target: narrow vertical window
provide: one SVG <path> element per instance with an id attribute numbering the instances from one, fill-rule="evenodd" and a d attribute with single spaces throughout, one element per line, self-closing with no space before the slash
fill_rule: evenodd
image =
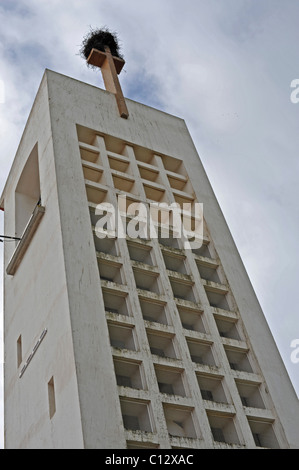
<path id="1" fill-rule="evenodd" d="M 20 335 L 17 341 L 17 366 L 18 368 L 21 364 L 22 362 L 22 339 L 21 335 Z"/>
<path id="2" fill-rule="evenodd" d="M 54 382 L 54 378 L 52 377 L 48 383 L 48 391 L 49 409 L 49 413 L 50 419 L 52 418 L 56 411 L 55 395 Z"/>

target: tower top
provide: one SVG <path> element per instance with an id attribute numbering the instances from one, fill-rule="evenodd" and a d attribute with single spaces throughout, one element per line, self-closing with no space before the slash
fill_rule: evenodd
<path id="1" fill-rule="evenodd" d="M 129 115 L 118 77 L 118 75 L 124 66 L 125 62 L 121 54 L 116 33 L 111 33 L 107 28 L 103 29 L 91 30 L 89 34 L 84 37 L 80 53 L 86 60 L 88 65 L 92 67 L 99 67 L 101 70 L 106 90 L 115 94 L 116 99 L 119 111 L 120 117 L 127 119 Z"/>

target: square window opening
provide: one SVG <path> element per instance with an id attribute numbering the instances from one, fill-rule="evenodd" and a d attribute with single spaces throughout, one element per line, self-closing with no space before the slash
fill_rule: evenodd
<path id="1" fill-rule="evenodd" d="M 177 306 L 179 314 L 183 328 L 194 331 L 199 331 L 197 332 L 205 333 L 207 332 L 203 321 L 202 314 L 204 312 L 197 310 L 193 310 L 184 308 L 180 306 Z"/>
<path id="2" fill-rule="evenodd" d="M 197 380 L 201 393 L 203 399 L 205 400 L 214 401 L 218 403 L 228 403 L 228 400 L 224 390 L 223 383 L 223 378 L 214 376 L 196 373 Z"/>
<path id="3" fill-rule="evenodd" d="M 144 320 L 163 324 L 168 324 L 168 320 L 165 309 L 165 305 L 164 303 L 160 303 L 154 302 L 148 299 L 148 300 L 140 298 L 139 299 L 142 315 Z"/>
<path id="4" fill-rule="evenodd" d="M 167 426 L 168 432 L 171 437 L 180 437 L 184 438 L 197 439 L 198 435 L 195 424 L 195 418 L 193 413 L 193 409 L 190 409 L 186 407 L 179 407 L 164 405 L 164 413 Z"/>
<path id="5" fill-rule="evenodd" d="M 133 268 L 134 278 L 135 278 L 136 286 L 139 289 L 159 294 L 161 293 L 160 290 L 159 282 L 158 277 L 159 279 L 159 273 Z"/>
<path id="6" fill-rule="evenodd" d="M 228 303 L 226 294 L 222 294 L 215 292 L 210 291 L 206 289 L 206 293 L 211 307 L 218 308 L 226 310 L 230 310 L 229 304 Z"/>
<path id="7" fill-rule="evenodd" d="M 151 352 L 153 354 L 161 357 L 165 357 L 175 359 L 179 358 L 177 356 L 176 347 L 174 344 L 174 337 L 169 335 L 164 335 L 156 334 L 151 332 L 147 332 L 147 335 Z"/>
<path id="8" fill-rule="evenodd" d="M 236 380 L 236 385 L 242 402 L 243 406 L 250 407 L 265 409 L 265 404 L 262 398 L 261 391 L 260 393 L 261 385 L 259 384 L 254 384 L 243 381 Z"/>
<path id="9" fill-rule="evenodd" d="M 114 263 L 110 263 L 107 261 L 100 258 L 98 258 L 98 264 L 99 272 L 101 280 L 122 284 L 123 283 L 122 272 L 122 265 Z"/>
<path id="10" fill-rule="evenodd" d="M 193 290 L 193 283 L 181 282 L 170 278 L 170 282 L 172 289 L 174 297 L 180 299 L 189 301 L 195 303 L 196 301 Z"/>
<path id="11" fill-rule="evenodd" d="M 131 260 L 150 265 L 153 265 L 153 261 L 152 254 L 151 255 L 152 248 L 150 245 L 142 244 L 136 244 L 129 242 L 127 244 L 129 252 L 130 258 Z"/>
<path id="12" fill-rule="evenodd" d="M 167 368 L 155 365 L 155 371 L 160 392 L 170 395 L 187 396 L 186 391 L 184 376 L 183 370 L 176 370 L 171 368 Z"/>
<path id="13" fill-rule="evenodd" d="M 219 332 L 219 335 L 222 337 L 229 338 L 237 340 L 241 340 L 238 330 L 236 326 L 236 322 L 234 321 L 227 320 L 221 319 L 215 317 L 215 321 Z"/>
<path id="14" fill-rule="evenodd" d="M 133 431 L 153 432 L 153 428 L 152 421 L 150 414 L 151 412 L 149 408 L 150 404 L 146 402 L 131 400 L 126 400 L 121 398 L 120 401 L 123 420 L 124 425 L 125 429 Z"/>
<path id="15" fill-rule="evenodd" d="M 187 274 L 185 263 L 185 256 L 179 256 L 181 257 L 171 255 L 166 253 L 165 251 L 161 251 L 164 259 L 165 265 L 168 270 L 173 271 L 184 274 Z"/>
<path id="16" fill-rule="evenodd" d="M 135 335 L 134 328 L 108 322 L 108 327 L 110 339 L 111 346 L 117 349 L 126 349 L 135 351 L 137 350 L 136 345 L 136 340 Z"/>
<path id="17" fill-rule="evenodd" d="M 224 442 L 230 444 L 240 444 L 240 442 L 236 429 L 233 416 L 219 415 L 207 413 L 207 414 L 212 434 L 214 441 L 219 442 Z"/>
<path id="18" fill-rule="evenodd" d="M 248 419 L 248 421 L 256 446 L 265 448 L 274 449 L 279 449 L 280 447 L 279 443 L 274 430 L 272 422 L 260 420 Z"/>
<path id="19" fill-rule="evenodd" d="M 145 380 L 141 363 L 132 361 L 129 361 L 117 358 L 114 358 L 114 366 L 116 377 L 118 387 L 119 386 L 123 386 L 127 387 L 142 390 L 140 389 L 145 389 Z"/>
<path id="20" fill-rule="evenodd" d="M 94 232 L 94 238 L 95 248 L 97 252 L 109 254 L 113 256 L 118 256 L 117 243 L 115 238 L 110 238 L 106 237 L 104 238 L 100 238 L 98 237 L 96 232 Z"/>
<path id="21" fill-rule="evenodd" d="M 202 278 L 206 280 L 218 283 L 221 283 L 220 277 L 218 273 L 217 268 L 213 268 L 197 262 L 196 264 L 201 277 Z"/>
<path id="22" fill-rule="evenodd" d="M 125 293 L 122 295 L 117 291 L 104 290 L 104 288 L 102 291 L 104 303 L 105 311 L 108 313 L 113 313 L 128 316 L 129 312 L 127 294 Z"/>
<path id="23" fill-rule="evenodd" d="M 232 370 L 243 371 L 247 372 L 252 373 L 253 371 L 251 364 L 249 360 L 247 352 L 226 348 L 225 349 L 225 350 L 230 366 Z"/>
<path id="24" fill-rule="evenodd" d="M 216 365 L 215 362 L 214 356 L 212 350 L 212 345 L 209 343 L 202 342 L 193 340 L 194 339 L 186 339 L 192 361 L 196 363 L 205 365 L 214 366 Z"/>

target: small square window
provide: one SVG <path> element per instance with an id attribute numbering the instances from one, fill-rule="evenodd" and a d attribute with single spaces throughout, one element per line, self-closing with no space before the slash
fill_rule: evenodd
<path id="1" fill-rule="evenodd" d="M 176 359 L 177 357 L 174 342 L 174 335 L 164 335 L 158 334 L 152 331 L 147 331 L 147 335 L 149 343 L 150 349 L 152 353 L 161 357 L 166 357 Z"/>
<path id="2" fill-rule="evenodd" d="M 145 379 L 141 363 L 131 360 L 127 360 L 118 357 L 114 357 L 114 366 L 117 383 L 117 385 L 137 389 L 145 389 Z"/>
<path id="3" fill-rule="evenodd" d="M 235 427 L 234 418 L 225 414 L 221 415 L 219 414 L 207 413 L 208 419 L 210 424 L 211 430 L 213 437 L 216 442 L 225 442 L 231 444 L 240 444 L 239 438 Z"/>
<path id="4" fill-rule="evenodd" d="M 112 347 L 119 349 L 125 349 L 132 350 L 136 351 L 136 346 L 135 335 L 133 331 L 133 327 L 129 327 L 116 324 L 108 322 L 108 326 L 110 337 L 110 342 Z"/>
<path id="5" fill-rule="evenodd" d="M 153 432 L 153 429 L 150 414 L 150 403 L 140 400 L 133 400 L 122 398 L 120 398 L 121 409 L 122 413 L 123 421 L 125 429 L 133 431 Z"/>
<path id="6" fill-rule="evenodd" d="M 189 408 L 185 407 L 180 407 L 164 404 L 164 412 L 169 435 L 173 437 L 197 438 L 197 433 L 195 425 L 193 410 Z"/>
<path id="7" fill-rule="evenodd" d="M 162 366 L 155 364 L 155 371 L 157 379 L 160 392 L 170 395 L 186 396 L 186 390 L 184 376 L 184 372 L 181 370 L 175 368 Z"/>

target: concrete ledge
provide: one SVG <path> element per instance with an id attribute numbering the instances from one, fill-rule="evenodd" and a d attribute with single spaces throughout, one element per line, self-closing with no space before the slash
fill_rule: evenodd
<path id="1" fill-rule="evenodd" d="M 205 410 L 207 410 L 211 412 L 215 415 L 216 414 L 218 414 L 222 416 L 228 416 L 232 417 L 235 416 L 236 412 L 234 405 L 228 403 L 224 403 L 207 400 L 202 401 L 204 402 Z"/>
<path id="2" fill-rule="evenodd" d="M 125 433 L 126 441 L 137 443 L 148 444 L 153 444 L 158 446 L 159 444 L 159 439 L 157 434 L 138 430 L 132 431 L 134 430 L 125 430 Z"/>
<path id="3" fill-rule="evenodd" d="M 118 386 L 118 393 L 120 398 L 129 398 L 133 400 L 140 401 L 140 400 L 148 402 L 151 400 L 151 396 L 149 391 L 148 390 L 138 389 L 130 387 L 124 386 Z"/>
<path id="4" fill-rule="evenodd" d="M 228 287 L 224 284 L 222 284 L 211 281 L 204 279 L 202 279 L 202 283 L 207 291 L 216 293 L 223 294 L 224 295 L 228 293 Z"/>
<path id="5" fill-rule="evenodd" d="M 224 319 L 233 323 L 237 322 L 239 318 L 239 315 L 234 311 L 230 311 L 223 309 L 215 307 L 210 307 L 211 310 L 215 318 L 220 319 Z"/>
<path id="6" fill-rule="evenodd" d="M 103 291 L 113 293 L 116 295 L 122 295 L 125 297 L 128 292 L 128 288 L 126 285 L 113 282 L 114 281 L 109 281 L 102 279 L 100 279 L 100 281 L 101 287 Z M 122 294 L 119 293 L 121 292 Z"/>
<path id="7" fill-rule="evenodd" d="M 173 436 L 169 436 L 171 445 L 173 448 L 192 449 L 201 449 L 199 448 L 206 449 L 204 441 L 198 438 L 192 438 Z"/>
<path id="8" fill-rule="evenodd" d="M 245 449 L 246 447 L 246 446 L 241 444 L 237 444 L 221 442 L 214 441 L 213 445 L 213 449 Z"/>
<path id="9" fill-rule="evenodd" d="M 227 349 L 235 350 L 241 351 L 248 352 L 249 349 L 247 343 L 244 341 L 242 341 L 230 338 L 222 337 L 221 336 L 221 341 L 224 346 L 227 346 L 226 350 Z"/>
<path id="10" fill-rule="evenodd" d="M 20 240 L 10 260 L 6 269 L 6 273 L 9 275 L 14 275 L 18 268 L 36 231 L 45 212 L 45 207 L 37 205 L 39 206 L 36 206 Z"/>
<path id="11" fill-rule="evenodd" d="M 259 408 L 249 407 L 244 407 L 245 413 L 247 417 L 252 419 L 253 420 L 257 421 L 273 423 L 275 421 L 275 417 L 273 414 L 272 410 Z"/>

